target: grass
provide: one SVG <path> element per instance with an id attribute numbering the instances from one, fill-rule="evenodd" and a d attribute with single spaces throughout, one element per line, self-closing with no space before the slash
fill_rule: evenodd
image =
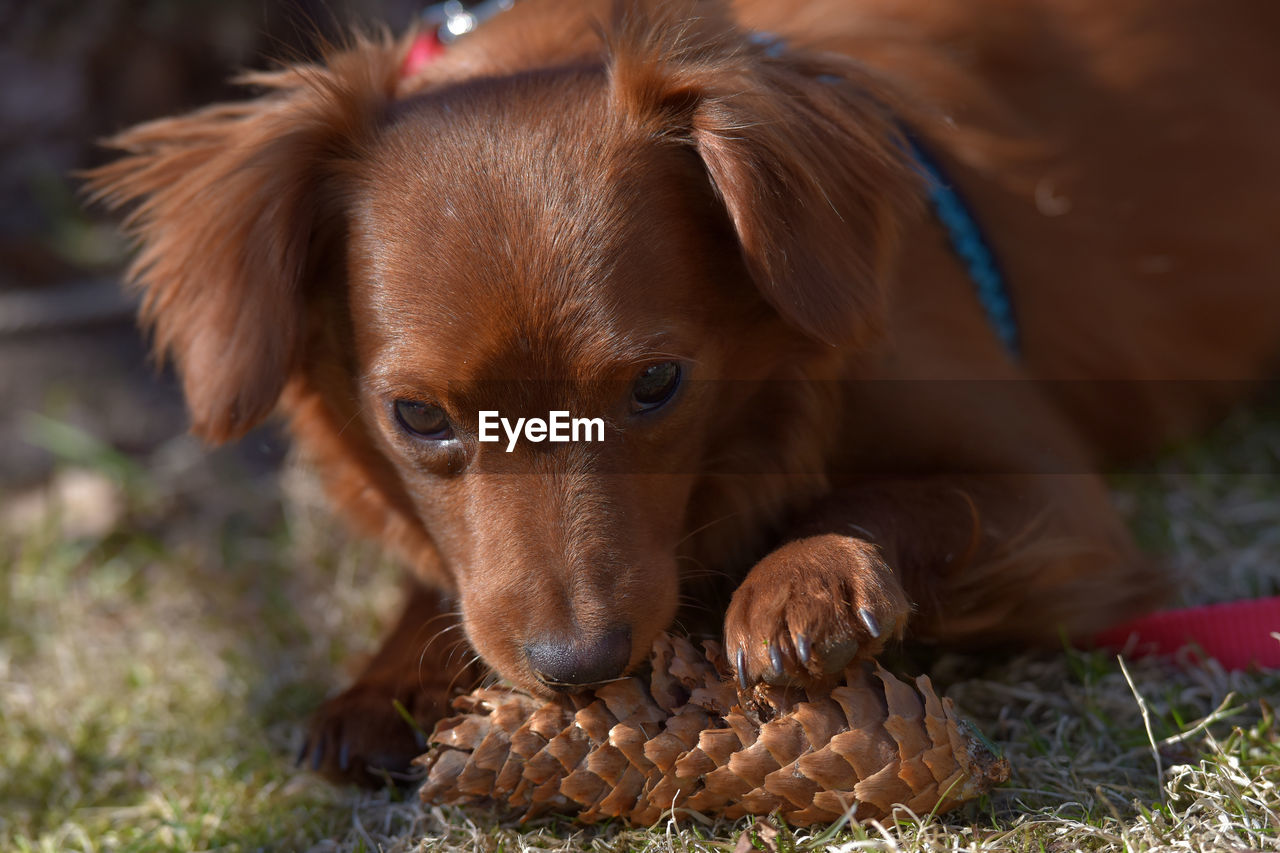
<path id="1" fill-rule="evenodd" d="M 45 492 L 0 500 L 0 851 L 364 850 L 732 850 L 745 829 L 759 847 L 783 850 L 1201 850 L 1280 849 L 1280 725 L 1266 700 L 1280 695 L 1280 672 L 1235 673 L 1174 661 L 1118 660 L 1110 653 L 1071 651 L 997 659 L 947 655 L 930 665 L 934 678 L 1008 755 L 1016 772 L 1008 785 L 951 816 L 912 816 L 871 826 L 795 829 L 769 822 L 634 830 L 615 825 L 585 829 L 561 818 L 518 830 L 487 813 L 423 808 L 411 798 L 334 789 L 291 767 L 307 712 L 343 681 L 342 667 L 373 644 L 379 623 L 395 605 L 396 574 L 370 547 L 346 541 L 325 515 L 306 476 L 291 469 L 281 481 L 251 474 L 226 450 L 210 456 L 181 438 L 144 460 L 129 460 L 58 424 L 35 419 L 28 433 L 60 455 L 65 466 Z M 1196 603 L 1277 592 L 1280 576 L 1280 417 L 1237 417 L 1206 443 L 1172 454 L 1151 474 L 1118 481 L 1116 499 L 1145 543 L 1186 577 L 1184 599 Z"/>

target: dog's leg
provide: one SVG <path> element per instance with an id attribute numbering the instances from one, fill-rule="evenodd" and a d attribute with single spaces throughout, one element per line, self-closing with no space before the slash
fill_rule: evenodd
<path id="1" fill-rule="evenodd" d="M 792 532 L 789 541 L 757 563 L 736 591 L 726 615 L 726 648 L 744 683 L 808 681 L 839 671 L 854 657 L 870 657 L 904 633 L 953 645 L 1004 642 L 1053 644 L 1063 636 L 1081 638 L 1158 602 L 1168 585 L 1157 570 L 1137 553 L 1099 478 L 1089 475 L 931 477 L 873 482 L 834 491 Z"/>
<path id="2" fill-rule="evenodd" d="M 425 750 L 422 733 L 429 734 L 434 723 L 448 712 L 450 699 L 461 690 L 470 689 L 481 675 L 460 628 L 458 616 L 446 607 L 440 593 L 413 581 L 404 610 L 380 648 L 351 687 L 323 704 L 315 714 L 298 761 L 333 780 L 372 785 L 384 784 L 390 778 L 381 771 L 397 774 L 407 771 L 410 761 Z M 406 720 L 397 703 L 415 720 L 412 727 Z"/>

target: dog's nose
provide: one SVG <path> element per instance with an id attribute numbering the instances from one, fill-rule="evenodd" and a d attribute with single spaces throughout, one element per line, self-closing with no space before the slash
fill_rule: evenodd
<path id="1" fill-rule="evenodd" d="M 619 627 L 594 636 L 559 637 L 525 645 L 525 652 L 528 663 L 535 676 L 547 686 L 559 691 L 568 691 L 608 681 L 622 675 L 629 661 L 631 653 L 631 640 L 629 627 Z"/>

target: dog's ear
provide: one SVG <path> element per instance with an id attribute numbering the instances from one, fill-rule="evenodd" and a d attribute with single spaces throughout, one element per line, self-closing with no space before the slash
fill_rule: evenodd
<path id="1" fill-rule="evenodd" d="M 647 5 L 619 4 L 607 36 L 613 103 L 629 117 L 652 126 L 646 132 L 658 139 L 676 139 L 695 147 L 735 229 L 745 263 L 761 293 L 785 320 L 817 340 L 831 344 L 867 341 L 880 332 L 886 315 L 884 282 L 903 220 L 920 201 L 921 179 L 909 159 L 884 86 L 858 64 L 844 57 L 794 50 L 770 35 L 738 33 L 714 3 L 677 1 Z"/>
<path id="2" fill-rule="evenodd" d="M 401 46 L 358 38 L 350 49 L 331 53 L 323 65 L 296 65 L 277 72 L 247 75 L 243 82 L 266 89 L 255 101 L 214 106 L 185 116 L 152 122 L 124 132 L 108 143 L 126 152 L 124 157 L 87 174 L 91 195 L 113 207 L 130 206 L 125 226 L 141 247 L 127 277 L 142 293 L 141 319 L 151 329 L 157 353 L 174 361 L 181 375 L 194 433 L 214 443 L 239 436 L 272 411 L 299 357 L 304 291 L 312 277 L 327 272 L 316 268 L 342 259 L 331 247 L 341 227 L 342 177 L 377 123 L 396 85 Z"/>

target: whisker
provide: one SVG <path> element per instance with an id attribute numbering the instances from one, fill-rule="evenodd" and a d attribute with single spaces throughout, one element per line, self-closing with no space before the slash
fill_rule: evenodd
<path id="1" fill-rule="evenodd" d="M 429 644 L 423 646 L 419 656 L 417 669 L 418 685 L 420 689 L 426 690 L 426 683 L 424 679 L 425 658 L 429 649 Z M 451 644 L 447 651 L 447 656 L 445 664 L 446 671 L 448 670 L 450 661 L 451 661 L 459 646 L 464 646 L 466 642 L 459 640 Z"/>
<path id="2" fill-rule="evenodd" d="M 743 510 L 738 510 L 712 520 L 702 525 L 684 536 L 676 544 L 676 548 L 685 542 L 694 536 L 717 524 L 732 518 L 743 514 Z"/>
<path id="3" fill-rule="evenodd" d="M 716 612 L 720 609 L 716 607 L 703 598 L 695 596 L 683 594 L 677 597 L 677 601 L 681 608 L 692 611 Z"/>
<path id="4" fill-rule="evenodd" d="M 479 686 L 472 689 L 490 688 L 498 686 L 501 682 L 501 678 L 494 670 L 487 670 L 478 682 Z M 478 654 L 475 659 L 471 662 L 473 664 L 480 661 L 480 657 Z"/>
<path id="5" fill-rule="evenodd" d="M 431 638 L 426 641 L 426 647 L 429 647 L 438 640 L 451 632 L 457 630 L 462 626 L 458 623 L 454 623 L 447 626 L 434 634 Z"/>
<path id="6" fill-rule="evenodd" d="M 425 645 L 429 646 L 442 635 L 460 624 L 460 619 L 456 618 L 452 612 L 439 613 L 424 621 L 416 627 L 412 639 L 415 641 L 427 630 L 442 619 L 454 619 L 456 623 L 447 626 L 427 640 Z"/>
<path id="7" fill-rule="evenodd" d="M 687 356 L 678 354 L 659 351 L 645 352 L 645 358 L 659 359 L 664 358 L 685 362 L 696 365 L 703 364 L 700 360 L 691 358 Z"/>
<path id="8" fill-rule="evenodd" d="M 476 652 L 465 664 L 456 671 L 446 687 L 446 693 L 452 691 L 464 674 L 471 672 L 473 666 L 482 661 L 481 656 Z M 466 690 L 471 691 L 477 689 L 477 685 L 483 682 L 486 673 L 482 673 L 472 678 L 470 686 Z"/>
<path id="9" fill-rule="evenodd" d="M 695 568 L 682 572 L 681 577 L 683 581 L 699 581 L 709 579 L 733 581 L 736 575 L 726 570 L 711 568 L 692 557 L 687 555 L 676 555 L 677 562 L 683 560 L 694 564 Z"/>

